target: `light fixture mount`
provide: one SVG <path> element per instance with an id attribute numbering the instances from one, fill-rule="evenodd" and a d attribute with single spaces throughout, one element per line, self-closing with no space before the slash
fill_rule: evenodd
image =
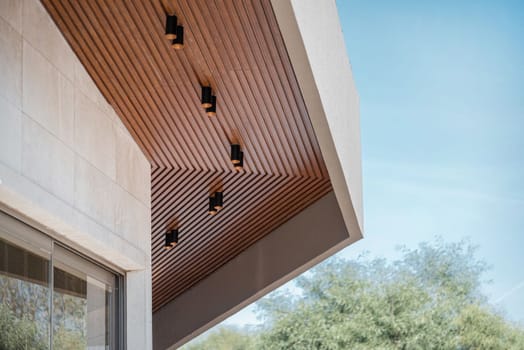
<path id="1" fill-rule="evenodd" d="M 172 39 L 172 47 L 177 50 L 179 50 L 183 48 L 184 46 L 184 27 L 179 25 L 176 28 L 176 37 L 173 41 Z"/>
<path id="2" fill-rule="evenodd" d="M 214 197 L 210 197 L 209 200 L 209 206 L 208 213 L 211 215 L 215 215 L 217 213 L 217 209 L 215 207 L 215 202 Z"/>
<path id="3" fill-rule="evenodd" d="M 214 195 L 214 207 L 217 211 L 222 209 L 223 207 L 223 192 L 215 192 Z"/>
<path id="4" fill-rule="evenodd" d="M 209 208 L 208 212 L 210 215 L 214 215 L 220 210 L 223 208 L 223 192 L 216 191 L 209 198 Z"/>
<path id="5" fill-rule="evenodd" d="M 241 162 L 241 155 L 242 151 L 241 150 L 241 146 L 238 144 L 232 144 L 231 147 L 231 162 L 235 165 Z"/>
<path id="6" fill-rule="evenodd" d="M 243 170 L 243 153 L 241 150 L 240 153 L 239 162 L 235 164 L 234 163 L 235 170 L 239 171 Z"/>
<path id="7" fill-rule="evenodd" d="M 209 86 L 202 86 L 201 102 L 201 106 L 204 108 L 208 108 L 212 107 L 212 88 Z"/>
<path id="8" fill-rule="evenodd" d="M 216 116 L 216 96 L 212 95 L 214 96 L 211 96 L 211 106 L 205 109 L 206 113 L 209 117 L 213 117 Z"/>
<path id="9" fill-rule="evenodd" d="M 173 40 L 177 38 L 177 23 L 178 23 L 176 15 L 168 15 L 166 16 L 165 35 L 166 39 L 171 40 Z"/>
<path id="10" fill-rule="evenodd" d="M 178 229 L 172 229 L 168 231 L 167 231 L 165 235 L 165 243 L 164 248 L 165 250 L 169 250 L 173 248 L 178 242 Z"/>

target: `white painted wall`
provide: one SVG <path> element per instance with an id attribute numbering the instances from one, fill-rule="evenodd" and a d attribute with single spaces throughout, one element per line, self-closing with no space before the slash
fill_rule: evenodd
<path id="1" fill-rule="evenodd" d="M 100 93 L 43 7 L 38 0 L 0 0 L 0 204 L 3 209 L 26 220 L 54 237 L 100 261 L 127 272 L 127 344 L 129 349 L 152 349 L 151 325 L 150 186 L 150 165 L 111 107 Z"/>

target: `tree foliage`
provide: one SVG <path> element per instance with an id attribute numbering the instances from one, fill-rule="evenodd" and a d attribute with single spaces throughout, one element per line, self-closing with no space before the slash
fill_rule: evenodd
<path id="1" fill-rule="evenodd" d="M 49 349 L 50 314 L 49 301 L 49 289 L 46 285 L 4 275 L 0 275 L 0 350 L 23 349 Z M 87 329 L 87 299 L 58 292 L 53 293 L 53 349 L 84 349 L 87 345 L 86 333 Z"/>
<path id="2" fill-rule="evenodd" d="M 391 262 L 381 259 L 360 258 L 355 260 L 329 259 L 295 280 L 296 285 L 302 291 L 301 295 L 278 292 L 272 294 L 257 303 L 259 314 L 266 324 L 258 332 L 244 333 L 231 329 L 222 329 L 204 340 L 192 345 L 189 349 L 313 349 L 400 349 L 404 350 L 429 349 L 471 350 L 476 349 L 524 349 L 524 330 L 506 321 L 489 306 L 481 292 L 482 276 L 487 266 L 475 257 L 475 249 L 468 242 L 446 243 L 439 240 L 432 244 L 422 244 L 415 250 L 403 249 L 401 259 Z M 227 339 L 234 339 L 234 346 L 226 347 Z"/>
<path id="3" fill-rule="evenodd" d="M 27 318 L 19 318 L 6 306 L 0 303 L 0 349 L 5 350 L 30 349 L 47 349 L 46 343 L 39 336 L 36 324 Z"/>
<path id="4" fill-rule="evenodd" d="M 233 327 L 219 327 L 218 329 L 212 332 L 207 336 L 205 341 L 186 346 L 186 350 L 240 350 L 253 349 L 255 346 L 255 338 L 249 335 L 248 333 Z"/>

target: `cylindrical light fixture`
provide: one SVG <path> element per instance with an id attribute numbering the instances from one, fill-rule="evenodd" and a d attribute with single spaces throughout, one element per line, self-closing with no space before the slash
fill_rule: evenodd
<path id="1" fill-rule="evenodd" d="M 215 192 L 214 197 L 214 207 L 217 211 L 223 208 L 223 192 Z"/>
<path id="2" fill-rule="evenodd" d="M 172 234 L 169 230 L 165 235 L 165 242 L 164 249 L 166 250 L 170 250 L 173 246 L 171 245 L 172 239 L 173 241 Z"/>
<path id="3" fill-rule="evenodd" d="M 182 49 L 184 46 L 184 30 L 183 26 L 180 26 L 180 25 L 176 27 L 176 37 L 172 42 L 172 47 L 177 50 Z"/>
<path id="4" fill-rule="evenodd" d="M 178 229 L 173 229 L 169 232 L 171 232 L 172 238 L 171 244 L 172 246 L 173 247 L 177 245 L 178 241 L 179 232 Z"/>
<path id="5" fill-rule="evenodd" d="M 166 39 L 171 40 L 173 40 L 177 38 L 177 16 L 173 15 L 174 16 L 167 15 L 166 19 L 165 34 Z"/>
<path id="6" fill-rule="evenodd" d="M 209 200 L 209 208 L 208 213 L 211 215 L 215 215 L 217 213 L 217 209 L 215 207 L 215 197 L 210 197 Z"/>
<path id="7" fill-rule="evenodd" d="M 238 164 L 241 160 L 241 148 L 239 144 L 232 144 L 231 147 L 231 162 L 234 164 Z"/>
<path id="8" fill-rule="evenodd" d="M 173 229 L 166 232 L 165 237 L 165 242 L 164 249 L 169 250 L 175 246 L 178 242 L 178 229 Z"/>
<path id="9" fill-rule="evenodd" d="M 211 96 L 211 106 L 205 109 L 206 113 L 209 117 L 213 117 L 216 116 L 216 96 Z"/>
<path id="10" fill-rule="evenodd" d="M 201 106 L 204 108 L 208 108 L 212 107 L 212 91 L 211 87 L 207 86 L 203 86 L 202 89 L 201 102 Z"/>
<path id="11" fill-rule="evenodd" d="M 239 171 L 243 170 L 243 153 L 241 150 L 240 155 L 240 159 L 238 163 L 234 165 L 235 169 L 235 170 Z"/>
<path id="12" fill-rule="evenodd" d="M 170 250 L 173 246 L 172 247 L 173 236 L 171 231 L 167 231 L 165 235 L 165 243 L 164 247 L 166 250 Z"/>

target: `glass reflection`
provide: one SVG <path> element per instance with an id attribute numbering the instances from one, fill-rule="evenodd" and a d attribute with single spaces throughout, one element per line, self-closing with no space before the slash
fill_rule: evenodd
<path id="1" fill-rule="evenodd" d="M 112 348 L 113 311 L 113 291 L 114 275 L 60 247 L 53 247 L 53 260 L 49 252 L 47 257 L 38 248 L 24 247 L 0 238 L 0 350 L 29 349 L 43 350 L 54 349 L 74 350 L 79 349 L 106 350 Z"/>
<path id="2" fill-rule="evenodd" d="M 49 302 L 49 260 L 34 254 L 24 249 L 0 239 L 0 349 L 49 349 L 49 321 L 50 317 Z"/>
<path id="3" fill-rule="evenodd" d="M 67 272 L 62 269 L 55 267 L 54 270 L 53 311 L 53 349 L 85 349 L 87 346 L 87 324 L 86 320 L 87 310 L 87 284 L 85 278 L 80 275 Z"/>
<path id="4" fill-rule="evenodd" d="M 54 267 L 53 315 L 53 349 L 109 349 L 109 333 L 111 289 L 103 283 L 91 277 L 71 269 Z"/>

